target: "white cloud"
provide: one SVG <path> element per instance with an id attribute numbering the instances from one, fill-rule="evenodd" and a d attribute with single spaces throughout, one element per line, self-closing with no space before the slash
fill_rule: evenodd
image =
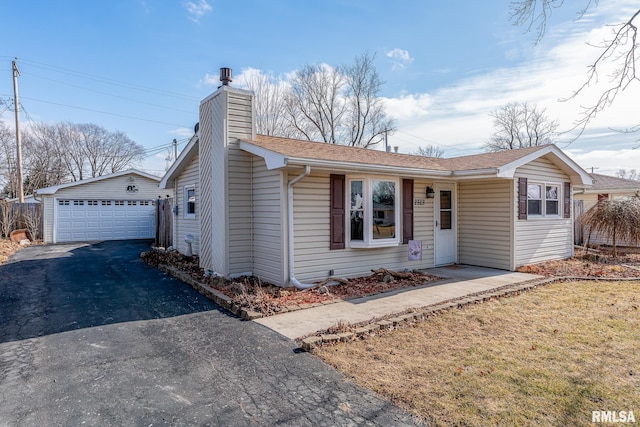
<path id="1" fill-rule="evenodd" d="M 200 82 L 206 86 L 216 86 L 220 85 L 220 81 L 219 77 L 221 77 L 217 74 L 206 73 L 204 77 Z"/>
<path id="2" fill-rule="evenodd" d="M 194 135 L 194 129 L 192 128 L 188 128 L 184 127 L 182 128 L 177 128 L 169 131 L 170 134 L 175 135 L 180 137 L 189 138 Z M 194 125 L 195 127 L 195 122 Z"/>
<path id="3" fill-rule="evenodd" d="M 387 113 L 391 118 L 400 119 L 423 117 L 428 114 L 428 109 L 432 106 L 433 102 L 432 97 L 428 94 L 405 94 L 397 98 L 384 98 L 385 109 Z"/>
<path id="4" fill-rule="evenodd" d="M 403 69 L 414 61 L 414 58 L 412 58 L 407 50 L 400 49 L 395 47 L 394 49 L 386 53 L 386 56 L 392 59 L 393 63 L 392 67 L 394 70 L 399 69 Z"/>
<path id="5" fill-rule="evenodd" d="M 608 175 L 614 175 L 620 169 L 638 169 L 640 164 L 640 150 L 630 149 L 610 149 L 586 151 L 582 150 L 564 149 L 570 157 L 586 170 L 590 172 L 594 166 L 593 172 Z"/>
<path id="6" fill-rule="evenodd" d="M 409 138 L 399 132 L 390 137 L 390 144 L 400 146 L 402 152 L 413 152 L 417 146 L 433 141 L 444 147 L 446 157 L 482 151 L 483 144 L 494 130 L 490 112 L 509 102 L 517 101 L 533 103 L 547 110 L 547 116 L 560 122 L 560 130 L 569 130 L 580 117 L 582 107 L 592 105 L 609 82 L 611 67 L 604 69 L 597 84 L 592 85 L 577 97 L 563 102 L 558 100 L 569 97 L 585 82 L 587 68 L 601 52 L 592 46 L 605 39 L 611 34 L 612 28 L 601 23 L 620 22 L 620 9 L 598 8 L 593 12 L 598 14 L 597 19 L 590 15 L 588 22 L 579 22 L 576 28 L 551 33 L 539 46 L 530 48 L 529 59 L 517 67 L 498 69 L 461 80 L 451 86 L 420 94 L 405 94 L 385 100 L 387 112 L 397 120 L 398 129 L 422 138 Z M 613 104 L 599 114 L 582 136 L 567 147 L 573 150 L 580 148 L 591 150 L 601 148 L 626 150 L 640 143 L 636 141 L 640 135 L 625 135 L 609 130 L 629 128 L 640 123 L 635 105 L 640 95 L 640 84 L 633 84 L 619 96 Z M 596 162 L 583 167 L 599 166 L 608 171 L 622 167 L 639 169 L 640 149 L 615 158 L 627 165 L 615 168 L 603 155 L 585 158 Z M 575 134 L 563 136 L 559 143 L 570 141 Z M 563 28 L 575 26 L 574 22 L 562 23 Z"/>
<path id="7" fill-rule="evenodd" d="M 201 17 L 213 10 L 210 4 L 205 0 L 200 0 L 196 3 L 189 1 L 185 1 L 182 3 L 184 8 L 186 9 L 189 14 L 189 19 L 197 23 L 198 23 Z"/>

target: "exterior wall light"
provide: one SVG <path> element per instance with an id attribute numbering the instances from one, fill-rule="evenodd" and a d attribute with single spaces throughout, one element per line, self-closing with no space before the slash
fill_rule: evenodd
<path id="1" fill-rule="evenodd" d="M 435 198 L 435 192 L 433 188 L 434 187 L 428 186 L 426 188 L 426 197 L 427 199 L 431 199 Z"/>

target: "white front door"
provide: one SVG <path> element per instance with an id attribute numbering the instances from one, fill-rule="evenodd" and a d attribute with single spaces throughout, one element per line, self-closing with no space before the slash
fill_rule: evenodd
<path id="1" fill-rule="evenodd" d="M 435 242 L 434 248 L 435 254 L 435 265 L 438 266 L 457 263 L 457 254 L 456 207 L 456 185 L 453 183 L 441 183 L 435 185 L 435 202 L 434 204 L 435 234 L 434 238 Z"/>

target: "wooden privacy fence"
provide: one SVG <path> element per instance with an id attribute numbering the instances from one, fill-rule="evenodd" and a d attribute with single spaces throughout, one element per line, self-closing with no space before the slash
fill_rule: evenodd
<path id="1" fill-rule="evenodd" d="M 581 225 L 579 220 L 584 212 L 584 200 L 573 200 L 574 210 L 574 245 L 582 245 L 584 242 L 584 227 Z"/>
<path id="2" fill-rule="evenodd" d="M 3 238 L 9 238 L 11 232 L 18 229 L 28 229 L 32 237 L 37 240 L 42 239 L 43 233 L 43 205 L 40 203 L 13 203 L 6 201 L 0 201 L 0 233 Z"/>
<path id="3" fill-rule="evenodd" d="M 168 198 L 166 199 L 159 199 L 156 204 L 156 230 L 155 245 L 157 246 L 166 248 L 173 245 L 172 239 L 173 229 L 173 198 Z"/>

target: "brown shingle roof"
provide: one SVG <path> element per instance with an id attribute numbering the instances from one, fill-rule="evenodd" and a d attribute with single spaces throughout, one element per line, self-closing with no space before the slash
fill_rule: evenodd
<path id="1" fill-rule="evenodd" d="M 456 171 L 486 169 L 497 168 L 508 164 L 537 151 L 545 147 L 543 146 L 533 147 L 478 154 L 445 159 L 446 161 L 445 165 L 451 170 Z"/>
<path id="2" fill-rule="evenodd" d="M 497 168 L 510 163 L 543 148 L 543 146 L 491 153 L 487 153 L 451 158 L 434 158 L 415 155 L 392 153 L 376 150 L 292 139 L 262 135 L 257 135 L 255 140 L 247 142 L 287 157 L 342 162 L 350 162 L 363 164 L 409 168 L 439 171 L 458 171 Z"/>
<path id="3" fill-rule="evenodd" d="M 387 152 L 376 150 L 316 142 L 261 135 L 257 135 L 255 140 L 247 142 L 288 157 L 294 158 L 356 163 L 373 165 L 402 167 L 442 171 L 449 170 L 441 164 L 443 159 Z"/>
<path id="4" fill-rule="evenodd" d="M 593 186 L 589 189 L 592 191 L 619 190 L 640 191 L 640 181 L 627 179 L 592 173 L 591 175 L 594 181 Z"/>

